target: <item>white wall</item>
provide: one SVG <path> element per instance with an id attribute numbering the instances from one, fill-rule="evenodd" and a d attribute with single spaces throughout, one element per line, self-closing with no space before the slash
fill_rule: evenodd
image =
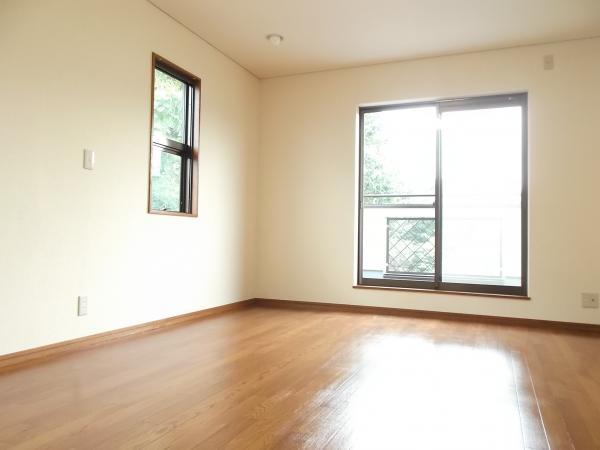
<path id="1" fill-rule="evenodd" d="M 600 248 L 598 187 L 600 110 L 600 38 L 543 46 L 537 46 L 445 57 L 271 79 L 261 82 L 261 112 L 259 170 L 259 266 L 258 297 L 345 303 L 594 323 L 600 323 L 600 311 L 581 309 L 580 292 L 600 292 Z M 529 91 L 530 181 L 530 301 L 392 291 L 353 289 L 356 203 L 355 198 L 356 115 L 358 106 L 363 104 L 513 92 Z M 554 53 L 556 68 L 552 71 L 543 71 L 542 56 Z"/>
<path id="2" fill-rule="evenodd" d="M 600 290 L 600 236 L 596 178 L 600 160 L 597 136 L 600 125 L 600 39 L 430 59 L 258 81 L 254 77 L 144 0 L 4 0 L 0 5 L 0 199 L 0 355 L 254 297 L 322 301 L 600 323 L 600 311 L 580 309 L 580 292 Z M 360 104 L 521 91 L 530 92 L 530 301 L 353 289 L 355 229 L 356 109 Z M 199 218 L 154 216 L 146 213 L 149 148 L 151 55 L 154 51 L 202 78 Z M 97 151 L 97 168 L 91 172 L 81 168 L 83 147 Z M 89 296 L 89 316 L 76 317 L 76 296 Z M 550 53 L 556 56 L 556 70 L 543 72 L 541 57 Z"/>
<path id="3" fill-rule="evenodd" d="M 254 297 L 253 285 L 259 80 L 143 0 L 3 0 L 0 5 L 0 193 L 0 355 L 11 352 Z M 199 218 L 150 215 L 146 213 L 150 129 L 151 55 L 153 51 L 202 78 L 200 153 Z M 93 172 L 82 170 L 82 148 L 96 150 L 97 166 Z M 89 316 L 76 317 L 77 295 L 89 296 Z"/>

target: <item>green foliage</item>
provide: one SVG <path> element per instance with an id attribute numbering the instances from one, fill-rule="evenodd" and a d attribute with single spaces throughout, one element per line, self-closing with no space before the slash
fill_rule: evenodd
<path id="1" fill-rule="evenodd" d="M 363 127 L 364 137 L 364 146 L 365 146 L 363 166 L 363 192 L 366 194 L 386 194 L 393 193 L 393 184 L 390 177 L 380 159 L 382 157 L 380 148 L 386 142 L 382 138 L 376 114 L 365 114 Z M 386 198 L 368 198 L 369 204 L 382 204 L 386 202 Z"/>
<path id="2" fill-rule="evenodd" d="M 376 114 L 372 113 L 370 114 L 364 114 L 364 120 L 363 129 L 364 135 L 365 145 L 380 148 L 386 141 L 381 136 L 381 128 L 378 122 L 379 116 Z"/>
<path id="3" fill-rule="evenodd" d="M 181 157 L 160 150 L 156 150 L 153 155 L 152 168 L 152 209 L 163 211 L 180 211 L 180 196 L 181 166 L 182 162 Z"/>
<path id="4" fill-rule="evenodd" d="M 364 158 L 364 164 L 363 168 L 364 172 L 363 185 L 364 192 L 367 194 L 384 194 L 392 192 L 392 184 L 389 177 L 385 172 L 383 165 L 369 153 L 365 153 Z"/>
<path id="5" fill-rule="evenodd" d="M 166 138 L 183 143 L 185 136 L 185 96 L 186 88 L 185 84 L 173 77 L 155 68 L 155 74 L 153 120 L 153 139 L 158 140 Z M 180 211 L 180 198 L 182 157 L 155 148 L 153 152 L 152 165 L 152 206 L 153 210 L 170 211 Z"/>
<path id="6" fill-rule="evenodd" d="M 155 68 L 154 103 L 153 133 L 156 137 L 161 136 L 180 142 L 184 142 L 185 118 L 185 95 L 186 87 L 184 83 Z"/>
<path id="7" fill-rule="evenodd" d="M 385 142 L 381 137 L 379 124 L 377 123 L 375 114 L 365 114 L 364 119 L 364 142 L 365 146 L 364 159 L 364 166 L 363 189 L 366 194 L 380 194 L 391 193 L 392 185 L 390 178 L 386 173 L 383 165 L 377 157 L 380 156 L 380 148 Z"/>

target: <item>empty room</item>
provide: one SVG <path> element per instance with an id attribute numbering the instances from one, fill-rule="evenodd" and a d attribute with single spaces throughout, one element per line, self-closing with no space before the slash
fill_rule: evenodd
<path id="1" fill-rule="evenodd" d="M 0 189 L 3 205 L 0 223 L 0 449 L 236 449 L 485 450 L 600 449 L 600 219 L 598 178 L 600 165 L 600 0 L 255 0 L 0 0 Z"/>

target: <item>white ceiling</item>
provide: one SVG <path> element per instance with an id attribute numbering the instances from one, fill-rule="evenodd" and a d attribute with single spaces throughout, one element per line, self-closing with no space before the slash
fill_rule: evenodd
<path id="1" fill-rule="evenodd" d="M 154 4 L 260 78 L 440 55 L 573 39 L 600 35 L 600 0 L 149 0 Z M 269 32 L 284 35 L 284 42 L 278 47 L 271 46 L 265 37 Z"/>

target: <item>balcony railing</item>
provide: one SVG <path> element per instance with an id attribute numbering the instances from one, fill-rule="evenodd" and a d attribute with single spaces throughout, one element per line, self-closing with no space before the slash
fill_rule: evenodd
<path id="1" fill-rule="evenodd" d="M 387 236 L 386 241 L 386 277 L 419 279 L 432 278 L 435 271 L 435 221 L 433 210 L 435 206 L 435 194 L 364 194 L 363 199 L 363 208 L 413 209 L 414 213 L 399 214 L 392 211 L 386 219 Z M 430 211 L 432 214 L 415 211 L 415 209 Z M 419 217 L 423 215 L 431 217 Z"/>
<path id="2" fill-rule="evenodd" d="M 435 271 L 435 218 L 396 218 L 388 217 L 387 222 L 387 240 L 386 263 L 386 272 L 395 275 L 402 274 L 416 276 L 433 275 Z"/>
<path id="3" fill-rule="evenodd" d="M 435 195 L 431 194 L 365 194 L 363 197 L 363 208 L 435 208 Z"/>

